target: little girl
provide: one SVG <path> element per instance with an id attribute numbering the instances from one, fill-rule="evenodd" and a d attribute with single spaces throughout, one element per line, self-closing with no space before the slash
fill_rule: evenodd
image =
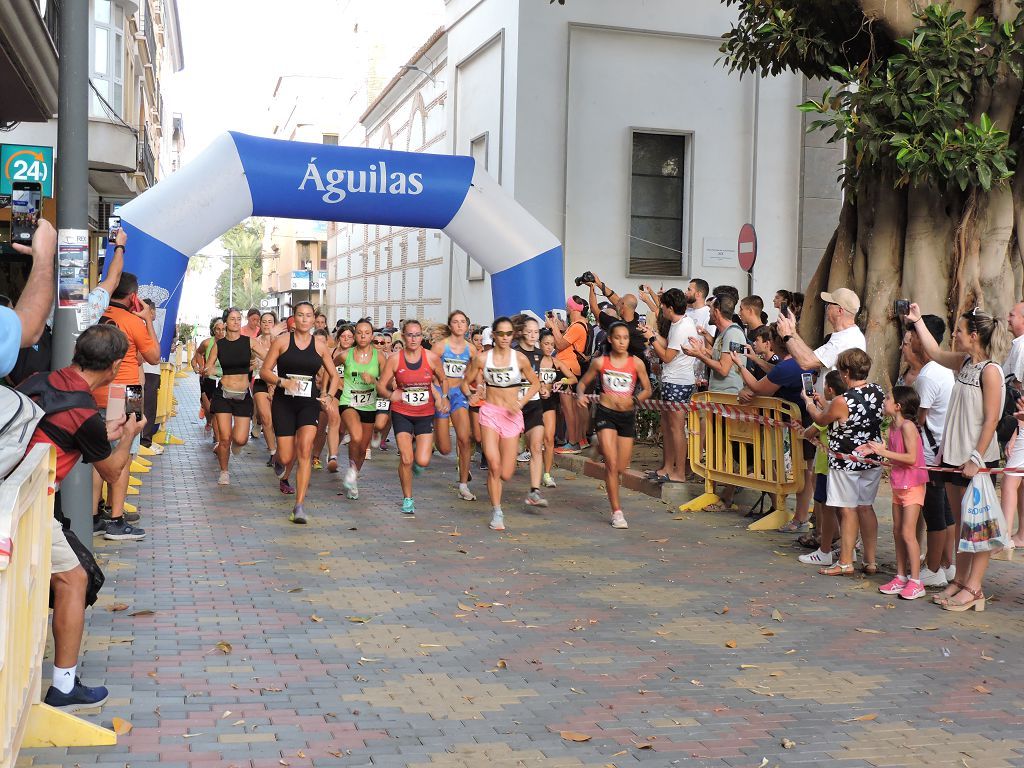
<path id="1" fill-rule="evenodd" d="M 897 561 L 897 574 L 893 580 L 878 588 L 881 593 L 910 600 L 925 596 L 925 589 L 920 580 L 920 548 L 917 532 L 917 525 L 924 501 L 928 476 L 924 458 L 922 438 L 917 425 L 917 417 L 920 401 L 915 389 L 907 386 L 896 386 L 884 401 L 884 414 L 892 419 L 888 433 L 887 447 L 875 442 L 868 442 L 861 452 L 873 454 L 893 462 L 891 473 L 893 531 Z"/>

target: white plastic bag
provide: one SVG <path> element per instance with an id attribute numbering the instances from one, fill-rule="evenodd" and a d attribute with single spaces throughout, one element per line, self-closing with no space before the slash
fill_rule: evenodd
<path id="1" fill-rule="evenodd" d="M 965 490 L 962 503 L 962 516 L 958 551 L 971 553 L 996 551 L 1008 545 L 1008 537 L 1004 516 L 990 476 L 984 473 L 978 473 L 972 480 L 970 484 Z"/>

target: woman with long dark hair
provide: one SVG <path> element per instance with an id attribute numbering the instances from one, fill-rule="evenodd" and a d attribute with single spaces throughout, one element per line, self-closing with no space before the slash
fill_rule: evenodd
<path id="1" fill-rule="evenodd" d="M 263 435 L 269 454 L 266 466 L 272 466 L 274 455 L 276 451 L 276 439 L 273 429 L 271 413 L 272 392 L 270 386 L 259 376 L 263 361 L 269 352 L 274 336 L 274 330 L 277 323 L 276 315 L 272 312 L 265 312 L 260 317 L 259 334 L 251 340 L 251 348 L 256 359 L 254 371 L 254 378 L 252 391 L 255 408 L 255 413 L 261 425 Z"/>
<path id="2" fill-rule="evenodd" d="M 225 322 L 225 337 L 216 340 L 207 358 L 205 371 L 207 375 L 216 371 L 218 364 L 222 375 L 212 398 L 211 407 L 218 432 L 221 438 L 216 450 L 220 468 L 219 485 L 230 485 L 230 478 L 228 468 L 229 452 L 237 454 L 248 441 L 254 403 L 249 388 L 253 355 L 249 337 L 241 335 L 241 311 L 235 308 L 229 308 Z"/>
<path id="3" fill-rule="evenodd" d="M 435 441 L 440 454 L 447 455 L 451 452 L 451 428 L 454 428 L 457 444 L 458 492 L 462 500 L 473 501 L 477 498 L 469 489 L 470 465 L 472 450 L 472 426 L 470 421 L 468 400 L 460 388 L 466 370 L 474 355 L 472 344 L 465 338 L 470 326 L 468 316 L 459 309 L 449 314 L 447 325 L 447 338 L 436 344 L 433 351 L 438 351 L 449 387 L 450 410 L 445 413 L 438 412 L 435 417 Z"/>
<path id="4" fill-rule="evenodd" d="M 372 346 L 373 328 L 369 321 L 365 318 L 357 322 L 355 329 L 355 345 L 339 353 L 336 357 L 342 379 L 343 388 L 339 400 L 339 406 L 342 410 L 341 417 L 350 439 L 348 447 L 349 460 L 343 483 L 347 499 L 359 499 L 358 482 L 359 473 L 366 458 L 376 416 L 377 400 L 376 384 L 383 366 L 383 360 L 378 351 Z"/>
<path id="5" fill-rule="evenodd" d="M 212 319 L 209 326 L 210 336 L 197 345 L 191 364 L 193 369 L 200 375 L 200 399 L 202 410 L 201 417 L 206 419 L 206 432 L 213 430 L 214 448 L 215 452 L 219 441 L 211 407 L 212 400 L 219 382 L 220 374 L 219 366 L 215 365 L 212 373 L 206 373 L 207 359 L 213 347 L 218 339 L 223 337 L 225 333 L 225 325 L 223 319 L 219 316 Z"/>

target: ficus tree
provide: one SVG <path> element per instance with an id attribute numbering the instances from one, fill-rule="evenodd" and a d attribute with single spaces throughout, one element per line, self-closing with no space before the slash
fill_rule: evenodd
<path id="1" fill-rule="evenodd" d="M 898 326 L 892 313 L 895 298 L 911 298 L 926 311 L 951 319 L 977 305 L 1001 318 L 1020 297 L 1024 269 L 1024 174 L 1017 173 L 1024 137 L 1021 96 L 1024 67 L 1024 9 L 1021 0 L 957 0 L 935 4 L 925 0 L 721 0 L 737 9 L 738 17 L 721 46 L 724 64 L 739 74 L 774 75 L 788 71 L 831 82 L 822 98 L 798 106 L 816 117 L 810 128 L 830 132 L 830 140 L 845 144 L 845 159 L 839 171 L 844 188 L 844 201 L 834 235 L 808 287 L 808 295 L 846 285 L 862 296 L 870 355 L 886 365 L 876 366 L 876 375 L 894 371 L 898 357 Z M 822 334 L 821 302 L 807 302 L 800 332 L 813 340 Z"/>

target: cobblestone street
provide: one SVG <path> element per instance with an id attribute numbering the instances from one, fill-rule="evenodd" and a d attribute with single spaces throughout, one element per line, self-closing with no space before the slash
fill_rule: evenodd
<path id="1" fill-rule="evenodd" d="M 521 472 L 506 493 L 506 533 L 491 532 L 482 473 L 471 484 L 482 500 L 462 503 L 452 489 L 452 459 L 438 457 L 416 484 L 417 517 L 402 518 L 394 452 L 376 452 L 363 473 L 358 503 L 338 495 L 341 476 L 315 471 L 307 506 L 312 522 L 304 528 L 287 522 L 292 498 L 279 495 L 261 440 L 231 459 L 231 487 L 218 487 L 215 459 L 195 417 L 199 385 L 195 377 L 178 381 L 179 414 L 171 430 L 188 441 L 155 458 L 138 497 L 148 537 L 139 543 L 95 542 L 109 581 L 89 614 L 80 675 L 86 684 L 107 684 L 112 696 L 101 712 L 83 715 L 106 725 L 119 716 L 134 726 L 113 748 L 25 750 L 18 766 L 344 766 L 600 768 L 604 766 L 935 766 L 993 768 L 1024 765 L 1021 574 L 1016 563 L 994 562 L 986 590 L 995 598 L 985 613 L 948 614 L 926 600 L 898 601 L 876 592 L 887 577 L 829 579 L 798 563 L 790 536 L 749 533 L 736 515 L 682 514 L 645 496 L 626 492 L 627 531 L 610 528 L 600 483 L 559 472 L 548 510 L 532 510 L 518 503 L 526 490 Z M 892 539 L 883 539 L 883 559 L 891 562 Z"/>

